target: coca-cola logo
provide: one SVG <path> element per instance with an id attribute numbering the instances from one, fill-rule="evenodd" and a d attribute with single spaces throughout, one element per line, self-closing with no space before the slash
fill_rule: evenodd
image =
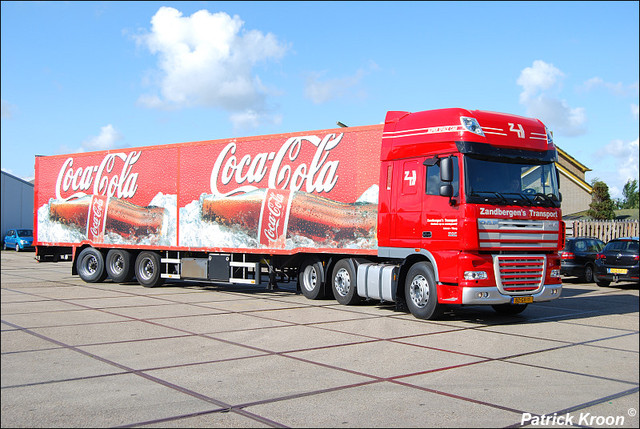
<path id="1" fill-rule="evenodd" d="M 259 188 L 286 189 L 293 191 L 301 189 L 307 192 L 330 192 L 336 184 L 338 179 L 337 171 L 339 164 L 338 160 L 328 161 L 330 151 L 338 145 L 342 139 L 344 134 L 335 134 L 331 133 L 321 138 L 316 135 L 293 137 L 286 140 L 279 150 L 254 154 L 236 155 L 237 145 L 233 140 L 225 146 L 216 159 L 210 177 L 210 185 L 211 193 L 215 196 L 226 196 L 240 192 L 248 192 Z M 304 161 L 310 157 L 302 155 L 309 144 L 315 147 L 310 162 Z M 259 184 L 263 186 L 254 186 Z"/>
<path id="2" fill-rule="evenodd" d="M 73 169 L 74 158 L 70 157 L 65 160 L 58 174 L 56 184 L 56 199 L 63 200 L 84 196 L 89 193 L 96 195 L 113 196 L 124 199 L 133 197 L 138 189 L 137 183 L 138 173 L 131 173 L 132 167 L 140 158 L 142 152 L 133 151 L 128 154 L 123 152 L 107 154 L 99 165 L 94 165 Z M 121 164 L 121 168 L 117 174 L 110 174 L 116 170 L 117 164 Z M 71 191 L 72 195 L 66 195 Z M 92 188 L 92 192 L 87 192 Z"/>
<path id="3" fill-rule="evenodd" d="M 104 201 L 102 199 L 96 200 L 93 205 L 93 221 L 91 225 L 91 232 L 94 236 L 98 236 L 101 233 L 100 229 L 103 212 L 104 206 Z"/>
<path id="4" fill-rule="evenodd" d="M 270 240 L 275 242 L 278 238 L 278 232 L 283 210 L 283 204 L 285 197 L 283 194 L 270 194 L 267 203 L 268 213 L 267 226 L 264 230 L 264 235 Z"/>

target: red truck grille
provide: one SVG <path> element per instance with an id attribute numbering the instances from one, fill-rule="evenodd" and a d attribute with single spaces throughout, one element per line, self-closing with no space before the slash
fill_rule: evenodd
<path id="1" fill-rule="evenodd" d="M 510 294 L 527 294 L 536 292 L 542 287 L 545 275 L 546 259 L 546 255 L 494 255 L 494 268 L 498 287 L 502 292 Z"/>
<path id="2" fill-rule="evenodd" d="M 489 218 L 478 218 L 479 245 L 483 250 L 493 249 L 508 250 L 527 249 L 550 250 L 556 249 L 558 243 L 560 228 L 559 221 L 538 220 L 497 219 Z"/>

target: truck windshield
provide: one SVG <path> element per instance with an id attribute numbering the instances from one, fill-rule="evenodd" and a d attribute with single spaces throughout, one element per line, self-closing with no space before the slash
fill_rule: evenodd
<path id="1" fill-rule="evenodd" d="M 554 163 L 538 164 L 510 163 L 488 160 L 476 159 L 465 155 L 465 190 L 468 203 L 486 203 L 506 205 L 525 205 L 549 207 L 560 207 L 556 168 Z"/>

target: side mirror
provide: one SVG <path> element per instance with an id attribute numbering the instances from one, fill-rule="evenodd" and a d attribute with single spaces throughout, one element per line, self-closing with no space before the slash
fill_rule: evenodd
<path id="1" fill-rule="evenodd" d="M 440 196 L 447 197 L 451 198 L 453 195 L 453 186 L 450 184 L 444 184 L 446 185 L 441 185 L 440 188 L 439 192 Z"/>
<path id="2" fill-rule="evenodd" d="M 440 178 L 442 182 L 453 182 L 453 159 L 450 157 L 440 159 Z M 442 188 L 441 190 L 441 196 L 442 194 Z"/>

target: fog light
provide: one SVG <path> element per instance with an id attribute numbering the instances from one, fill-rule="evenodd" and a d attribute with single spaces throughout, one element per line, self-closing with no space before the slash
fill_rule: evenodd
<path id="1" fill-rule="evenodd" d="M 477 292 L 476 296 L 480 299 L 481 298 L 487 298 L 489 297 L 489 293 L 487 292 Z"/>
<path id="2" fill-rule="evenodd" d="M 558 293 L 558 289 L 554 288 L 555 289 L 551 289 L 551 295 L 557 295 Z"/>
<path id="3" fill-rule="evenodd" d="M 465 271 L 464 274 L 464 279 L 467 280 L 484 280 L 488 278 L 487 273 L 484 271 Z"/>

